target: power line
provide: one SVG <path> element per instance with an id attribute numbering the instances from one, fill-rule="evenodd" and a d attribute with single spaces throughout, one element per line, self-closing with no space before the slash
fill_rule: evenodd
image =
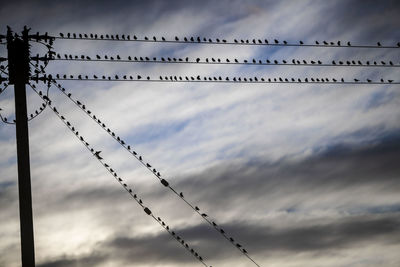
<path id="1" fill-rule="evenodd" d="M 145 162 L 142 156 L 138 154 L 135 150 L 131 149 L 131 146 L 127 144 L 117 135 L 111 129 L 107 127 L 105 123 L 100 120 L 100 118 L 93 114 L 81 101 L 73 99 L 71 93 L 67 93 L 65 88 L 64 88 L 59 84 L 52 80 L 51 82 L 66 96 L 77 106 L 83 111 L 93 120 L 105 131 L 124 148 L 144 166 L 160 181 L 162 185 L 168 188 L 177 196 L 181 199 L 195 212 L 199 215 L 211 226 L 227 240 L 243 254 L 257 266 L 260 266 L 248 255 L 248 251 L 244 248 L 231 237 L 219 226 L 212 220 L 208 218 L 208 214 L 200 212 L 200 208 L 189 202 L 184 196 L 183 192 L 178 193 L 178 191 L 173 188 L 168 181 L 162 178 L 160 172 L 147 162 Z"/>
<path id="2" fill-rule="evenodd" d="M 229 237 L 227 233 L 213 221 L 209 219 L 207 214 L 200 212 L 200 208 L 199 208 L 185 199 L 183 192 L 178 193 L 178 191 L 173 188 L 168 181 L 162 178 L 160 172 L 155 168 L 147 162 L 144 161 L 142 156 L 132 149 L 130 145 L 127 144 L 109 128 L 100 119 L 87 108 L 85 104 L 78 100 L 72 98 L 72 94 L 66 92 L 66 89 L 59 84 L 53 79 L 52 80 L 50 76 L 48 79 L 48 83 L 53 83 L 61 92 L 87 115 L 93 120 L 105 131 L 134 157 L 144 166 L 160 181 L 162 185 L 168 188 L 177 196 L 182 200 L 195 212 L 199 215 L 211 226 L 227 240 L 243 254 L 257 266 L 259 266 L 248 254 L 247 250 L 240 244 L 234 241 L 233 237 Z M 36 72 L 43 73 L 44 71 L 39 70 L 35 68 Z"/>
<path id="3" fill-rule="evenodd" d="M 84 81 L 107 82 L 144 82 L 173 83 L 185 83 L 189 82 L 200 83 L 219 83 L 242 84 L 327 84 L 325 85 L 340 84 L 362 85 L 369 84 L 390 84 L 395 85 L 400 84 L 399 82 L 389 79 L 383 79 L 377 80 L 356 78 L 349 80 L 342 78 L 318 78 L 312 77 L 298 78 L 276 77 L 272 78 L 256 77 L 257 76 L 249 77 L 241 77 L 203 76 L 199 75 L 193 76 L 176 76 L 178 75 L 161 76 L 157 79 L 150 76 L 144 76 L 138 75 L 134 76 L 130 75 L 116 75 L 112 76 L 98 75 L 87 76 L 89 75 L 78 75 L 57 74 L 53 75 L 34 76 L 30 78 L 32 81 L 36 81 L 61 80 Z"/>
<path id="4" fill-rule="evenodd" d="M 27 120 L 28 120 L 28 122 L 34 119 L 38 116 L 45 110 L 47 106 L 47 102 L 46 101 L 42 103 L 41 106 L 32 113 L 30 113 L 30 114 Z M 11 121 L 8 120 L 7 117 L 2 116 L 1 111 L 0 114 L 0 119 L 3 123 L 10 124 L 15 124 L 16 122 L 15 118 Z M 7 83 L 5 83 L 3 88 L 0 88 L 0 95 L 7 89 L 9 84 Z M 8 75 L 8 73 L 2 69 L 0 67 L 0 72 L 4 73 L 4 74 Z M 46 92 L 46 96 L 43 97 L 48 97 L 49 91 L 49 87 L 48 87 Z M 0 78 L 0 82 L 2 82 L 4 80 L 9 80 L 7 79 L 3 79 L 1 76 Z M 0 111 L 2 110 L 0 107 Z"/>
<path id="5" fill-rule="evenodd" d="M 34 91 L 45 101 L 46 101 L 51 108 L 54 113 L 68 128 L 88 150 L 100 163 L 114 178 L 130 195 L 136 202 L 142 208 L 146 214 L 150 216 L 156 221 L 176 240 L 188 251 L 199 261 L 205 266 L 208 266 L 204 261 L 203 257 L 201 256 L 194 250 L 177 234 L 159 217 L 156 216 L 148 207 L 144 205 L 143 201 L 124 181 L 115 171 L 111 166 L 103 160 L 103 156 L 100 155 L 101 151 L 97 151 L 87 142 L 83 136 L 79 134 L 78 130 L 62 115 L 60 113 L 55 106 L 51 104 L 51 100 L 43 98 L 43 93 L 37 91 L 34 85 L 29 84 Z"/>
<path id="6" fill-rule="evenodd" d="M 229 58 L 224 59 L 211 57 L 209 58 L 195 58 L 191 59 L 188 57 L 184 58 L 168 57 L 153 57 L 129 56 L 125 58 L 121 58 L 119 55 L 115 56 L 108 56 L 106 55 L 102 57 L 96 54 L 96 57 L 92 57 L 85 55 L 79 55 L 64 54 L 64 56 L 58 54 L 50 60 L 66 61 L 95 62 L 131 63 L 147 63 L 170 64 L 191 64 L 214 65 L 240 65 L 263 66 L 275 66 L 279 65 L 290 66 L 302 66 L 339 67 L 400 67 L 400 64 L 396 64 L 391 61 L 365 61 L 363 62 L 359 60 L 334 60 L 329 63 L 324 63 L 320 60 L 316 60 L 294 59 L 290 60 L 264 59 L 247 59 L 241 60 Z"/>
<path id="7" fill-rule="evenodd" d="M 316 41 L 313 43 L 306 43 L 301 40 L 295 43 L 293 42 L 288 42 L 285 40 L 281 41 L 277 39 L 267 40 L 269 39 L 237 39 L 229 40 L 221 38 L 191 37 L 179 37 L 177 36 L 173 39 L 167 39 L 164 37 L 155 37 L 157 36 L 149 37 L 145 36 L 142 38 L 135 35 L 104 34 L 68 33 L 60 33 L 59 36 L 51 36 L 55 39 L 68 40 L 82 40 L 105 41 L 133 42 L 156 43 L 194 44 L 225 45 L 238 45 L 261 46 L 275 46 L 298 47 L 317 47 L 348 48 L 400 48 L 400 42 L 393 45 L 382 45 L 382 42 L 377 42 L 376 45 L 363 45 L 353 44 L 349 41 L 345 42 L 339 41 Z"/>

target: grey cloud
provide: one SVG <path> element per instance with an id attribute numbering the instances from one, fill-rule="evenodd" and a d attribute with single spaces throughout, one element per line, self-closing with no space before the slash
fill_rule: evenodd
<path id="1" fill-rule="evenodd" d="M 332 250 L 369 243 L 385 244 L 398 241 L 398 197 L 400 170 L 397 163 L 400 149 L 396 108 L 396 87 L 349 88 L 312 86 L 308 89 L 270 86 L 259 91 L 242 87 L 246 93 L 229 100 L 228 92 L 238 93 L 240 87 L 186 87 L 180 92 L 173 87 L 137 86 L 134 90 L 117 85 L 111 91 L 108 84 L 77 86 L 67 82 L 65 85 L 109 125 L 155 164 L 162 174 L 188 172 L 194 169 L 197 173 L 169 179 L 171 184 L 220 223 L 251 252 L 261 257 L 269 252 L 310 252 Z M 163 35 L 167 36 L 197 34 L 202 36 L 235 38 L 262 37 L 286 38 L 290 41 L 324 39 L 331 41 L 340 39 L 370 44 L 379 41 L 388 44 L 399 39 L 398 23 L 399 1 L 279 1 L 161 1 L 40 1 L 9 1 L 1 4 L 0 25 L 11 25 L 17 32 L 25 23 L 35 31 L 47 31 L 55 34 L 62 31 Z M 45 240 L 54 236 L 47 227 L 64 236 L 67 256 L 49 258 L 42 266 L 94 266 L 102 261 L 109 262 L 114 266 L 151 262 L 189 265 L 193 258 L 165 233 L 143 234 L 143 225 L 154 224 L 139 208 L 130 210 L 129 196 L 117 185 L 112 188 L 98 176 L 108 176 L 87 163 L 88 157 L 75 148 L 72 136 L 59 137 L 65 132 L 58 123 L 53 127 L 46 114 L 32 123 L 31 133 L 39 140 L 32 143 L 32 162 L 38 175 L 32 177 L 39 193 L 34 194 L 36 225 Z M 338 49 L 232 49 L 204 47 L 132 45 L 120 55 L 189 56 L 266 57 L 335 60 L 350 58 L 368 60 L 397 58 L 397 51 Z M 148 182 L 134 187 L 153 211 L 178 229 L 205 257 L 235 260 L 236 251 L 228 246 L 213 243 L 214 234 L 207 226 L 197 225 L 199 218 L 176 205 L 179 200 L 152 178 Z M 296 68 L 286 71 L 281 68 L 250 68 L 230 69 L 209 67 L 209 74 L 226 71 L 228 76 L 248 73 L 264 75 L 334 75 L 372 77 L 397 77 L 397 70 L 378 71 L 369 69 L 338 71 Z M 89 72 L 98 73 L 153 72 L 182 75 L 205 70 L 194 67 L 158 67 L 95 65 Z M 71 224 L 89 234 L 101 231 L 109 236 L 108 240 L 90 248 L 97 253 L 75 256 L 75 240 L 67 234 Z M 56 42 L 57 51 L 68 53 L 117 53 L 113 43 L 101 44 L 80 43 L 74 46 L 67 41 Z M 0 205 L 5 226 L 17 213 L 16 187 L 0 185 Z M 15 147 L 5 143 L 16 142 L 5 136 L 14 136 L 14 130 L 0 129 L 2 166 L 8 164 Z M 103 150 L 105 156 L 115 158 L 115 169 L 121 166 L 123 175 L 133 168 L 131 163 L 125 163 L 126 155 L 110 154 Z M 108 146 L 95 129 L 85 136 L 94 144 L 96 140 Z M 60 110 L 68 110 L 72 122 L 78 115 L 60 98 Z M 71 74 L 89 71 L 84 64 L 74 64 Z M 136 237 L 121 234 L 127 229 L 135 229 Z M 311 220 L 327 214 L 322 223 Z M 3 237 L 4 244 L 19 242 Z M 80 133 L 89 132 L 86 122 Z M 1 264 L 13 262 L 0 257 Z M 37 138 L 46 124 L 46 133 Z M 14 256 L 18 259 L 19 250 L 13 249 Z M 2 174 L 2 182 L 11 180 Z M 276 217 L 275 213 L 283 213 L 286 217 Z M 348 213 L 358 216 L 344 219 Z M 276 106 L 276 114 L 268 109 Z M 79 222 L 81 213 L 86 218 Z"/>
<path id="2" fill-rule="evenodd" d="M 310 222 L 303 225 L 280 229 L 275 229 L 270 227 L 242 222 L 231 223 L 223 226 L 233 232 L 240 232 L 240 238 L 245 241 L 242 245 L 253 255 L 272 255 L 283 252 L 297 253 L 306 252 L 315 254 L 324 251 L 335 251 L 358 246 L 365 243 L 369 244 L 373 243 L 379 246 L 397 244 L 400 240 L 400 219 L 398 214 L 390 214 L 381 217 L 367 216 L 356 216 L 319 224 L 314 222 Z M 84 256 L 80 258 L 71 257 L 41 264 L 40 267 L 61 266 L 83 266 L 90 263 L 93 267 L 100 261 L 109 262 L 119 262 L 119 264 L 129 265 L 147 262 L 152 264 L 174 262 L 181 264 L 188 262 L 193 262 L 192 256 L 186 252 L 166 233 L 162 233 L 137 237 L 115 236 L 104 242 L 98 244 L 96 251 L 92 256 Z M 207 261 L 224 260 L 228 259 L 235 250 L 226 243 L 217 249 L 208 242 L 212 236 L 209 232 L 206 225 L 197 225 L 191 227 L 176 229 L 177 233 L 187 238 L 187 243 L 196 243 L 196 249 Z"/>
<path id="3" fill-rule="evenodd" d="M 367 185 L 373 194 L 375 185 L 380 185 L 375 190 L 385 190 L 393 193 L 399 190 L 400 168 L 398 164 L 398 154 L 400 150 L 400 143 L 398 135 L 392 136 L 388 135 L 386 138 L 374 140 L 369 143 L 355 147 L 351 145 L 339 144 L 324 148 L 314 153 L 311 157 L 296 161 L 284 158 L 274 163 L 267 163 L 258 161 L 241 164 L 229 164 L 225 166 L 217 166 L 191 177 L 186 178 L 175 186 L 184 191 L 189 191 L 200 199 L 208 199 L 223 206 L 232 201 L 237 203 L 238 199 L 245 201 L 255 197 L 271 194 L 280 198 L 287 194 L 311 194 L 318 195 L 330 192 L 350 191 Z M 354 133 L 356 136 L 361 133 Z"/>
<path id="4" fill-rule="evenodd" d="M 335 220 L 330 220 L 329 223 L 307 222 L 303 222 L 302 225 L 295 225 L 288 227 L 278 229 L 261 225 L 247 224 L 244 222 L 239 222 L 223 226 L 233 233 L 238 233 L 240 239 L 245 240 L 244 246 L 249 245 L 255 253 L 268 253 L 271 251 L 293 251 L 297 252 L 306 251 L 313 251 L 342 249 L 346 247 L 355 246 L 362 242 L 372 243 L 395 244 L 399 242 L 400 238 L 399 236 L 400 230 L 399 222 L 400 218 L 398 213 L 394 213 L 379 217 L 369 216 L 357 216 Z M 206 231 L 206 226 L 197 226 L 189 229 L 184 229 L 180 231 L 184 236 L 207 243 L 209 236 L 205 235 Z"/>
<path id="5" fill-rule="evenodd" d="M 90 254 L 92 255 L 74 256 L 64 256 L 58 259 L 45 261 L 42 263 L 37 264 L 38 267 L 73 267 L 94 266 L 99 266 L 104 262 L 105 258 L 103 255 L 95 254 Z"/>

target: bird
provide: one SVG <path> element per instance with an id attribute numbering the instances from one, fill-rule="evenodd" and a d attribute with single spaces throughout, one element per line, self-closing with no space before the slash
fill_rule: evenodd
<path id="1" fill-rule="evenodd" d="M 379 42 L 377 42 L 377 46 L 381 47 L 381 43 Z"/>
<path id="2" fill-rule="evenodd" d="M 302 46 L 304 44 L 303 41 L 300 40 L 299 42 Z"/>
<path id="3" fill-rule="evenodd" d="M 184 198 L 184 196 L 182 192 L 179 193 L 181 194 L 179 194 L 181 198 Z"/>
<path id="4" fill-rule="evenodd" d="M 97 159 L 102 160 L 103 159 L 100 155 L 101 151 L 97 151 L 93 154 L 95 155 Z"/>
<path id="5" fill-rule="evenodd" d="M 201 210 L 196 206 L 195 205 L 195 210 L 197 211 Z"/>

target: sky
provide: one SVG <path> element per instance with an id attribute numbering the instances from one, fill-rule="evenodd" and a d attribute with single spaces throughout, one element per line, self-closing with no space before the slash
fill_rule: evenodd
<path id="1" fill-rule="evenodd" d="M 400 266 L 400 168 L 398 161 L 400 150 L 400 85 L 239 84 L 59 81 L 63 87 L 90 110 L 159 172 L 187 200 L 197 206 L 247 250 L 249 254 L 260 266 L 311 267 Z M 400 40 L 399 1 L 350 0 L 248 1 L 121 1 L 2 1 L 0 7 L 0 33 L 5 34 L 7 24 L 18 34 L 26 24 L 34 32 L 47 33 L 57 36 L 61 33 L 124 34 L 172 39 L 195 36 L 225 39 L 262 39 L 310 43 L 326 41 L 371 45 L 396 45 Z M 30 151 L 36 264 L 40 267 L 121 266 L 203 266 L 142 209 L 48 107 L 29 124 Z M 164 221 L 202 256 L 208 266 L 255 266 L 178 197 L 164 187 L 147 169 L 55 87 L 51 87 L 49 96 L 57 109 L 101 155 L 104 159 L 141 198 L 147 207 Z M 251 59 L 301 59 L 327 62 L 343 60 L 380 61 L 400 63 L 399 49 L 326 48 L 176 44 L 65 40 L 55 39 L 54 49 L 58 54 L 116 56 L 129 56 Z M 398 81 L 399 68 L 266 66 L 126 63 L 53 61 L 46 68 L 47 74 L 99 75 L 185 76 L 320 77 L 354 79 L 390 79 Z M 15 125 L 0 124 L 0 266 L 21 266 L 20 246 Z M 10 85 L 0 96 L 1 115 L 12 120 L 14 115 L 13 89 Z M 42 102 L 28 86 L 28 112 L 32 113 Z M 47 52 L 41 45 L 32 43 L 32 54 Z M 0 44 L 0 56 L 7 56 L 6 46 Z M 47 90 L 43 84 L 37 84 L 39 90 Z"/>

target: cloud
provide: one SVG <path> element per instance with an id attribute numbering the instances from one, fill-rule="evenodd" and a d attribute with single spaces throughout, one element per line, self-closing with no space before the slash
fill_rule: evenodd
<path id="1" fill-rule="evenodd" d="M 197 205 L 247 249 L 262 265 L 326 267 L 339 266 L 398 266 L 396 238 L 399 208 L 399 170 L 397 160 L 399 149 L 399 93 L 396 86 L 289 85 L 184 84 L 62 82 L 63 86 L 154 167 L 179 191 L 183 191 L 186 199 Z M 39 3 L 16 1 L 4 3 L 0 11 L 0 25 L 10 25 L 17 33 L 26 24 L 35 32 L 117 33 L 151 37 L 200 36 L 210 38 L 257 38 L 294 42 L 337 41 L 368 44 L 392 45 L 398 43 L 398 1 L 245 1 L 174 1 L 164 1 L 43 1 Z M 46 111 L 30 123 L 30 148 L 36 249 L 38 261 L 44 266 L 111 266 L 198 265 L 194 260 L 149 217 L 109 175 L 50 111 Z M 249 262 L 214 231 L 201 223 L 201 219 L 132 158 L 53 87 L 49 93 L 55 106 L 96 150 L 101 150 L 106 162 L 138 193 L 148 207 L 176 230 L 215 266 L 248 266 Z M 56 40 L 56 53 L 88 56 L 105 55 L 193 58 L 300 60 L 397 61 L 397 49 L 380 49 L 228 46 L 218 45 L 158 44 Z M 399 76 L 398 68 L 250 66 L 141 64 L 61 62 L 52 61 L 46 69 L 48 73 L 123 75 L 232 76 L 295 77 L 328 77 L 392 79 Z M 0 207 L 3 215 L 0 221 L 0 250 L 8 252 L 0 256 L 0 265 L 19 266 L 18 200 L 14 127 L 0 127 Z M 2 113 L 11 118 L 13 111 L 12 86 L 0 98 Z M 29 112 L 42 103 L 28 89 Z M 42 49 L 33 43 L 32 54 Z M 6 57 L 5 47 L 0 46 L 0 55 Z"/>
<path id="2" fill-rule="evenodd" d="M 100 263 L 104 261 L 105 257 L 101 255 L 93 254 L 92 255 L 88 255 L 77 257 L 71 256 L 73 257 L 63 256 L 62 258 L 54 260 L 44 262 L 37 265 L 39 267 L 63 267 L 84 266 L 99 266 Z"/>
<path id="3" fill-rule="evenodd" d="M 289 253 L 293 256 L 294 254 L 307 253 L 315 254 L 346 250 L 372 243 L 378 246 L 387 246 L 398 244 L 400 228 L 398 215 L 389 215 L 380 217 L 368 216 L 353 216 L 320 224 L 311 222 L 298 226 L 294 225 L 290 228 L 278 229 L 255 224 L 238 223 L 225 226 L 234 232 L 240 232 L 243 239 L 251 241 L 254 248 L 250 253 L 271 257 L 278 256 L 282 253 Z M 97 245 L 96 251 L 93 255 L 77 257 L 73 256 L 40 264 L 41 267 L 54 266 L 82 266 L 86 264 L 96 266 L 114 262 L 127 266 L 146 263 L 155 265 L 173 263 L 183 266 L 192 261 L 190 253 L 183 253 L 173 239 L 164 232 L 157 235 L 148 235 L 140 237 L 115 236 L 104 242 Z M 219 250 L 208 247 L 210 235 L 203 235 L 207 232 L 207 226 L 201 225 L 176 230 L 181 234 L 189 239 L 203 249 L 207 256 L 206 262 L 219 261 L 227 261 L 231 256 L 227 246 L 222 246 Z"/>

